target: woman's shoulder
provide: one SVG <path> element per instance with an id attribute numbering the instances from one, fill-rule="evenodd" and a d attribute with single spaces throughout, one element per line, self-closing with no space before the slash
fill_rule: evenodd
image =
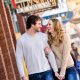
<path id="1" fill-rule="evenodd" d="M 64 35 L 63 45 L 66 44 L 64 45 L 68 44 L 66 45 L 70 44 L 71 46 L 71 41 L 69 33 L 65 32 Z"/>
<path id="2" fill-rule="evenodd" d="M 64 34 L 64 39 L 70 38 L 70 37 L 69 33 L 65 31 Z"/>

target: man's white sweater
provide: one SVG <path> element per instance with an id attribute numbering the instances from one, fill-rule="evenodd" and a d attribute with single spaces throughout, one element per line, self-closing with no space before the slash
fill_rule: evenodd
<path id="1" fill-rule="evenodd" d="M 25 76 L 23 64 L 22 62 L 24 57 L 25 60 L 29 75 L 32 74 L 43 72 L 49 70 L 50 70 L 50 66 L 46 57 L 45 54 L 44 50 L 47 46 L 47 38 L 46 34 L 39 32 L 37 33 L 33 36 L 30 35 L 26 33 L 23 34 L 20 39 L 17 40 L 16 51 L 16 59 L 19 72 L 21 76 Z M 50 61 L 51 61 L 54 71 L 57 71 L 56 63 L 55 58 L 53 53 L 51 51 L 51 55 L 48 56 Z"/>

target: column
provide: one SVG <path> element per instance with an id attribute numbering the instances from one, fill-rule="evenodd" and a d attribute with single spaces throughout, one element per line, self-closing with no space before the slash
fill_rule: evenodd
<path id="1" fill-rule="evenodd" d="M 18 21 L 21 34 L 25 33 L 26 29 L 25 21 L 24 18 L 21 14 L 17 14 L 17 17 Z"/>

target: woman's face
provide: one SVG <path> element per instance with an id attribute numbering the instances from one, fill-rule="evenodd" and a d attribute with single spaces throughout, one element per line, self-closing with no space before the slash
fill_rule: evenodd
<path id="1" fill-rule="evenodd" d="M 76 49 L 77 48 L 77 44 L 75 42 L 72 46 L 73 49 Z"/>
<path id="2" fill-rule="evenodd" d="M 53 23 L 50 19 L 47 26 L 48 30 L 48 32 L 52 33 L 54 31 L 53 27 Z"/>

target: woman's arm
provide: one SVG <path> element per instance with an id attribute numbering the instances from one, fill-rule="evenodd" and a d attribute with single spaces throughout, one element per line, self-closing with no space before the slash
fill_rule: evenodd
<path id="1" fill-rule="evenodd" d="M 63 44 L 63 49 L 62 53 L 63 51 L 62 55 L 63 53 L 62 58 L 61 68 L 60 75 L 64 77 L 65 75 L 66 70 L 68 62 L 69 54 L 70 56 L 71 45 L 70 36 L 67 34 L 65 34 Z"/>

